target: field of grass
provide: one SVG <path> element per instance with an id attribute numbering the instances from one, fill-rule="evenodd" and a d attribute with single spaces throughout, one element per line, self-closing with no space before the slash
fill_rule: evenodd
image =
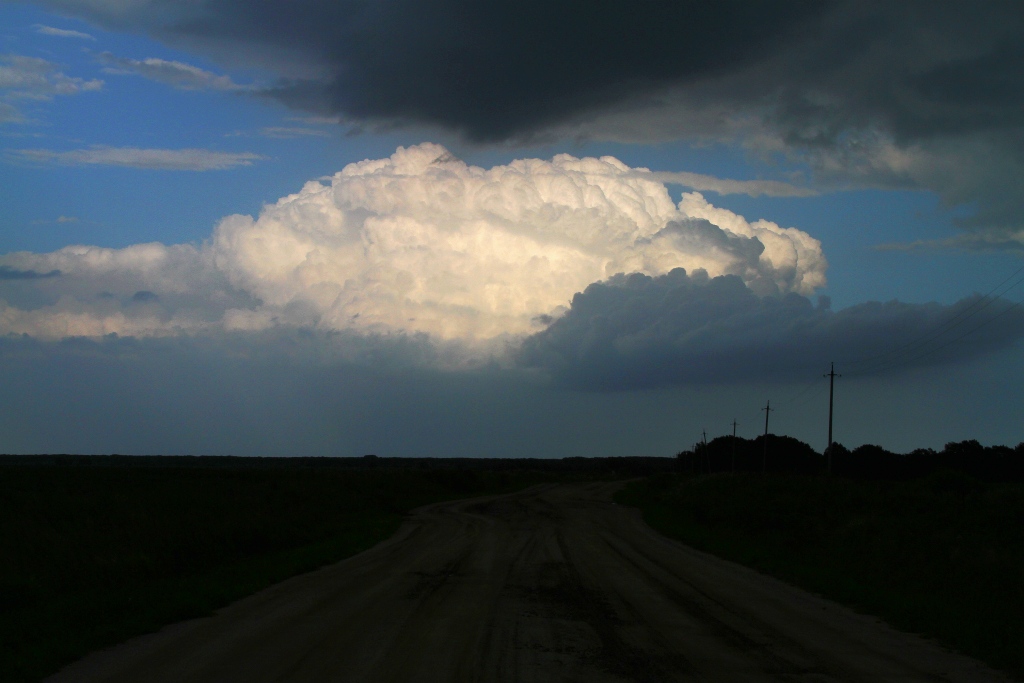
<path id="1" fill-rule="evenodd" d="M 183 619 L 200 616 L 282 579 L 348 557 L 392 535 L 409 509 L 440 500 L 510 491 L 565 475 L 513 469 L 502 471 L 451 469 L 396 468 L 369 461 L 362 467 L 305 466 L 301 463 L 275 466 L 256 465 L 246 459 L 186 459 L 58 458 L 47 461 L 23 458 L 0 463 L 0 681 L 35 681 L 89 652 Z"/>
<path id="2" fill-rule="evenodd" d="M 618 502 L 639 507 L 649 525 L 663 533 L 698 548 L 757 569 L 882 618 L 904 630 L 923 634 L 1024 679 L 1024 483 L 985 483 L 954 471 L 943 471 L 909 482 L 878 482 L 809 476 L 733 474 L 701 476 L 664 475 L 632 483 L 617 495 Z"/>

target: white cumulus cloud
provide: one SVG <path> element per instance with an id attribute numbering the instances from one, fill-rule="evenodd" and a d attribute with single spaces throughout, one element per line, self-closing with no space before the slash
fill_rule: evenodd
<path id="1" fill-rule="evenodd" d="M 674 204 L 664 184 L 611 157 L 580 159 L 562 154 L 549 161 L 528 158 L 488 169 L 466 165 L 440 146 L 428 143 L 397 151 L 391 158 L 352 163 L 326 181 L 310 181 L 299 191 L 265 207 L 258 217 L 235 215 L 223 219 L 203 247 L 142 245 L 120 250 L 73 246 L 50 254 L 10 254 L 0 258 L 0 264 L 26 272 L 60 271 L 61 276 L 14 283 L 32 307 L 7 296 L 6 311 L 0 318 L 0 331 L 44 336 L 118 334 L 159 335 L 210 329 L 258 330 L 286 324 L 367 334 L 424 334 L 434 339 L 470 342 L 521 337 L 536 332 L 564 312 L 574 294 L 617 273 L 665 274 L 676 268 L 739 277 L 755 294 L 809 293 L 825 284 L 825 262 L 819 242 L 804 232 L 765 221 L 749 221 L 690 192 Z M 40 306 L 40 291 L 49 292 L 49 300 Z M 32 286 L 33 298 L 21 291 Z"/>

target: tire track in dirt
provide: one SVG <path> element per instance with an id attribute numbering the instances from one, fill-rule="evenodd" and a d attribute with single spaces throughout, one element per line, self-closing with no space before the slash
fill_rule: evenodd
<path id="1" fill-rule="evenodd" d="M 623 509 L 609 500 L 618 484 L 591 483 L 540 486 L 516 494 L 440 504 L 416 510 L 392 539 L 340 563 L 288 580 L 227 607 L 208 618 L 185 622 L 88 657 L 52 677 L 49 682 L 126 683 L 288 682 L 353 681 L 409 683 L 578 681 L 592 683 L 684 681 L 796 681 L 808 683 L 875 681 L 971 683 L 1005 683 L 1008 679 L 978 663 L 748 569 L 699 552 L 654 533 L 633 509 Z"/>

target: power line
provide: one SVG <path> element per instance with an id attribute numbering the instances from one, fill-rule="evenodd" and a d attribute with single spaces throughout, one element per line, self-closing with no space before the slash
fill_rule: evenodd
<path id="1" fill-rule="evenodd" d="M 894 349 L 848 362 L 855 368 L 849 375 L 864 375 L 884 367 L 889 367 L 897 362 L 897 359 L 925 346 L 955 328 L 963 324 L 995 303 L 1002 300 L 1001 297 L 1024 282 L 1024 277 L 1018 277 L 1024 273 L 1023 265 L 984 295 L 980 297 L 934 329 L 927 331 Z M 856 365 L 861 365 L 867 363 L 867 367 L 856 369 Z M 1011 279 L 1016 281 L 1004 287 Z M 991 296 L 999 290 L 1001 290 L 995 297 Z M 879 360 L 889 356 L 889 360 Z"/>
<path id="2" fill-rule="evenodd" d="M 869 365 L 859 370 L 847 371 L 847 376 L 862 376 L 878 370 L 886 370 L 901 364 L 910 363 L 939 352 L 962 340 L 1006 315 L 1024 306 L 1024 300 L 1009 303 L 1002 296 L 1024 283 L 1024 266 L 1021 266 L 986 293 L 965 306 L 949 319 L 903 344 L 889 351 L 851 361 L 850 365 Z M 813 379 L 790 396 L 777 403 L 777 407 L 796 408 L 819 396 L 824 387 L 822 377 L 829 378 L 829 397 L 828 440 L 826 451 L 828 472 L 831 473 L 831 451 L 834 444 L 833 435 L 834 400 L 834 378 L 843 376 L 835 372 L 833 362 L 829 373 Z M 941 337 L 960 327 L 993 305 L 1000 302 L 1009 304 L 990 317 L 937 346 L 927 347 Z M 761 410 L 765 412 L 765 424 L 762 461 L 762 473 L 767 471 L 767 443 L 770 413 L 778 409 L 771 407 L 770 399 Z M 732 467 L 735 471 L 736 447 L 736 429 L 738 422 L 734 419 L 731 424 L 733 428 L 733 444 Z M 709 469 L 710 464 L 707 452 L 706 433 L 702 433 L 703 442 Z"/>
<path id="3" fill-rule="evenodd" d="M 857 364 L 891 355 L 914 345 L 926 337 L 936 336 L 942 333 L 947 328 L 955 326 L 961 322 L 961 318 L 969 318 L 981 311 L 1004 294 L 1024 282 L 1024 278 L 1012 284 L 994 298 L 989 298 L 1006 283 L 1024 272 L 1024 265 L 983 295 L 937 328 L 923 334 L 919 337 L 908 342 L 894 349 L 878 354 L 851 361 L 851 364 Z"/>
<path id="4" fill-rule="evenodd" d="M 808 399 L 813 397 L 814 394 L 808 395 L 811 391 L 822 386 L 822 382 L 820 377 L 814 376 L 814 378 L 794 393 L 780 401 L 777 401 L 777 406 L 781 407 L 790 408 L 796 407 L 805 403 Z"/>
<path id="5" fill-rule="evenodd" d="M 1004 309 L 987 320 L 973 327 L 962 334 L 936 347 L 924 351 L 901 361 L 908 364 L 938 352 L 961 340 L 1006 314 L 1020 307 L 1024 301 L 1018 301 L 1008 306 Z M 863 375 L 873 371 L 886 370 L 896 366 L 901 363 L 894 361 L 886 363 L 878 364 L 867 369 L 853 374 L 858 375 Z"/>
<path id="6" fill-rule="evenodd" d="M 813 399 L 817 398 L 825 388 L 825 385 L 820 378 L 815 380 L 815 383 L 811 386 L 815 390 L 810 393 L 806 393 L 803 399 L 799 401 L 794 400 L 785 406 L 790 409 L 798 408 L 806 404 Z"/>

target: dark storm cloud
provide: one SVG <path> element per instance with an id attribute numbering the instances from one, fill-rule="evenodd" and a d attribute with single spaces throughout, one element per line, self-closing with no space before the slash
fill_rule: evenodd
<path id="1" fill-rule="evenodd" d="M 125 27 L 141 28 L 163 36 L 252 52 L 268 48 L 318 67 L 320 78 L 280 86 L 273 94 L 291 102 L 355 117 L 432 123 L 466 132 L 471 138 L 492 140 L 532 132 L 597 108 L 615 105 L 675 87 L 694 87 L 709 108 L 719 104 L 771 105 L 784 132 L 804 143 L 829 140 L 851 125 L 880 123 L 902 138 L 1021 123 L 1024 51 L 1020 46 L 1023 10 L 1014 0 L 976 3 L 959 0 L 885 2 L 830 0 L 740 0 L 625 3 L 597 3 L 574 0 L 470 2 L 466 0 L 301 0 L 284 4 L 270 0 L 209 0 L 187 3 L 154 0 L 127 8 L 100 0 L 52 0 L 48 4 Z"/>
<path id="2" fill-rule="evenodd" d="M 654 278 L 639 274 L 617 276 L 604 283 L 595 283 L 574 297 L 569 313 L 523 343 L 519 358 L 523 365 L 548 369 L 559 383 L 574 387 L 601 390 L 620 390 L 672 385 L 751 381 L 794 381 L 835 362 L 852 376 L 896 372 L 924 365 L 953 363 L 1006 347 L 1024 336 L 1024 311 L 1005 302 L 971 297 L 952 305 L 869 302 L 833 312 L 825 299 L 814 305 L 803 296 L 758 297 L 736 276 L 709 278 L 701 270 L 690 276 L 679 268 L 666 275 Z"/>
<path id="3" fill-rule="evenodd" d="M 294 23 L 293 7 L 267 2 L 258 14 L 276 15 L 272 28 L 260 39 L 277 40 L 279 21 L 289 25 L 282 35 L 295 34 L 312 41 L 318 54 L 327 54 L 332 75 L 325 84 L 283 87 L 274 94 L 284 100 L 360 118 L 378 118 L 436 124 L 464 132 L 470 139 L 498 140 L 538 130 L 589 109 L 735 69 L 776 48 L 791 33 L 819 13 L 829 3 L 803 0 L 787 0 L 770 4 L 740 0 L 637 3 L 550 2 L 544 1 L 479 3 L 460 0 L 405 0 L 354 7 L 325 2 L 309 2 L 306 17 L 330 18 L 307 25 Z M 216 7 L 226 26 L 238 26 L 231 4 Z"/>
<path id="4" fill-rule="evenodd" d="M 165 40 L 200 47 L 235 64 L 261 64 L 282 74 L 281 82 L 263 93 L 295 107 L 336 116 L 356 125 L 433 125 L 482 141 L 525 141 L 539 136 L 590 137 L 626 141 L 704 138 L 737 142 L 756 153 L 807 165 L 819 187 L 871 186 L 931 189 L 951 205 L 970 204 L 978 209 L 963 226 L 1010 234 L 1024 227 L 1024 9 L 1017 0 L 970 2 L 963 0 L 782 0 L 770 3 L 751 0 L 602 3 L 572 1 L 360 0 L 198 0 L 188 3 L 154 0 L 126 5 L 105 0 L 45 0 L 47 5 L 122 28 L 145 30 Z"/>
<path id="5" fill-rule="evenodd" d="M 269 93 L 295 106 L 358 118 L 434 124 L 461 131 L 474 140 L 495 140 L 532 132 L 587 110 L 684 83 L 733 71 L 784 47 L 785 42 L 836 3 L 831 0 L 780 0 L 770 3 L 741 0 L 610 3 L 541 0 L 481 2 L 465 0 L 302 0 L 286 3 L 269 0 L 212 0 L 196 3 L 147 2 L 127 10 L 99 0 L 53 0 L 51 5 L 92 15 L 106 23 L 149 30 L 163 37 L 258 51 L 262 47 L 316 66 L 322 77 L 282 84 Z"/>

